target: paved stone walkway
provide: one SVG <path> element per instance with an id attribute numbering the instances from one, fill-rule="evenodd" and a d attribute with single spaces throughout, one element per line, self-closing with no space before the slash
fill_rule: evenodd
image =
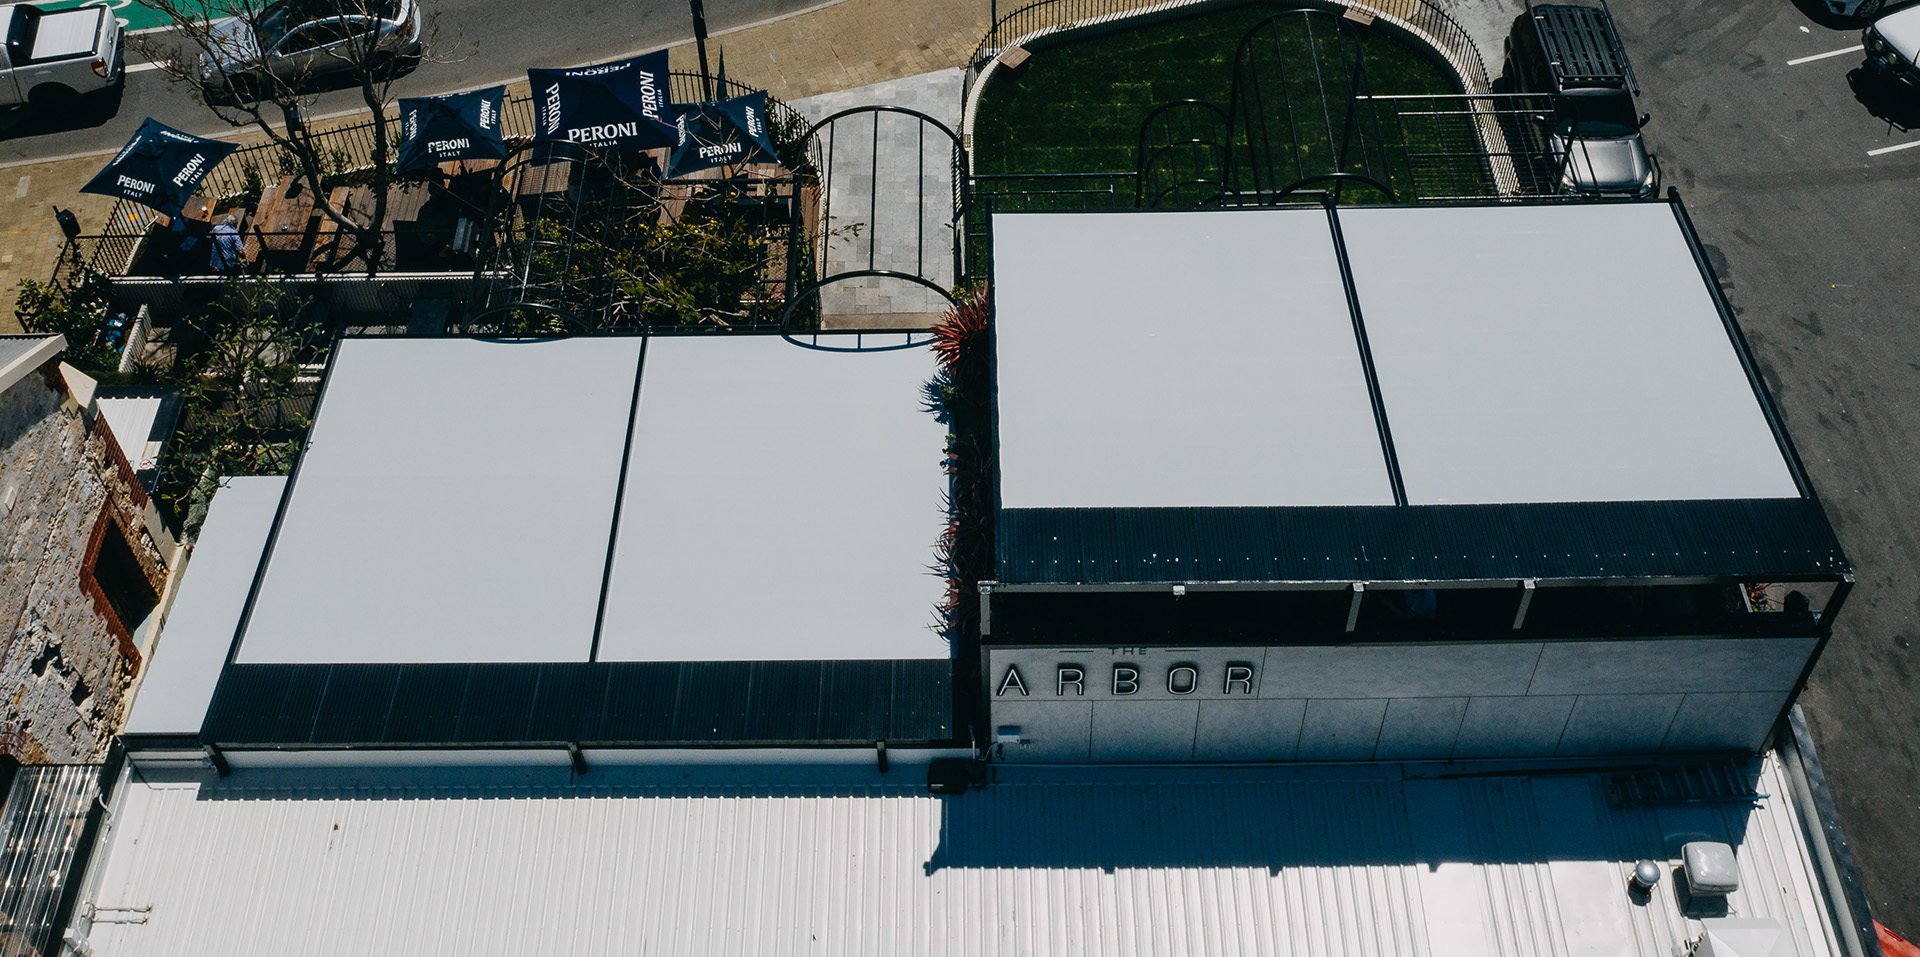
<path id="1" fill-rule="evenodd" d="M 954 142 L 936 126 L 904 113 L 862 113 L 833 122 L 818 138 L 828 185 L 826 275 L 874 268 L 922 276 L 947 289 L 955 285 Z M 863 277 L 837 282 L 820 291 L 825 328 L 923 329 L 943 316 L 949 304 L 941 293 L 897 278 Z M 794 101 L 793 107 L 816 122 L 844 109 L 867 105 L 897 106 L 928 115 L 957 134 L 962 103 L 963 71 L 958 67 Z"/>

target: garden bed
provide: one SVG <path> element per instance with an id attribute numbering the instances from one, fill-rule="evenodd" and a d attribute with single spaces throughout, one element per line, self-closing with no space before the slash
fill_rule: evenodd
<path id="1" fill-rule="evenodd" d="M 1258 3 L 1149 22 L 1138 27 L 1073 38 L 1037 47 L 1021 68 L 994 70 L 980 96 L 972 143 L 975 175 L 1133 173 L 1139 168 L 1142 123 L 1158 106 L 1180 100 L 1202 100 L 1232 115 L 1236 189 L 1254 190 L 1252 163 L 1282 164 L 1281 183 L 1299 178 L 1286 172 L 1304 166 L 1304 172 L 1365 172 L 1391 183 L 1401 200 L 1419 195 L 1416 171 L 1422 156 L 1442 149 L 1478 152 L 1471 128 L 1436 129 L 1431 121 L 1402 117 L 1397 102 L 1377 102 L 1355 109 L 1365 148 L 1349 144 L 1337 164 L 1327 129 L 1346 135 L 1347 74 L 1364 75 L 1363 92 L 1386 96 L 1442 96 L 1462 93 L 1460 82 L 1435 54 L 1382 27 L 1339 22 L 1337 15 L 1279 17 L 1249 44 L 1250 58 L 1240 63 L 1242 103 L 1235 101 L 1236 51 L 1252 29 L 1300 5 Z M 1264 122 L 1287 142 L 1265 150 L 1247 142 L 1247 130 Z M 1258 71 L 1269 94 L 1252 104 L 1245 94 L 1249 70 Z M 1273 175 L 1262 175 L 1257 187 L 1273 190 Z M 1289 124 L 1287 110 L 1313 121 Z M 1116 205 L 1132 205 L 1133 196 L 1115 195 Z M 1461 192 L 1457 172 L 1448 193 Z"/>

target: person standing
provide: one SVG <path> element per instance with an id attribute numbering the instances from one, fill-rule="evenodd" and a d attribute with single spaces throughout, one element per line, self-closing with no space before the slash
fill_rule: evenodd
<path id="1" fill-rule="evenodd" d="M 236 272 L 245 264 L 244 243 L 237 227 L 237 214 L 228 213 L 213 229 L 209 264 L 214 271 L 220 273 Z"/>

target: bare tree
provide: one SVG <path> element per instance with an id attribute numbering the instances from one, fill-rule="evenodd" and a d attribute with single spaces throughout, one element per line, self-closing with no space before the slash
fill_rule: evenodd
<path id="1" fill-rule="evenodd" d="M 347 263 L 361 257 L 370 269 L 380 263 L 395 145 L 387 115 L 394 81 L 426 57 L 439 14 L 426 12 L 413 0 L 137 0 L 166 18 L 169 29 L 132 39 L 137 49 L 169 77 L 188 84 L 213 114 L 234 127 L 259 131 L 292 158 L 303 186 L 311 191 L 315 209 L 351 240 L 352 254 L 338 259 Z M 372 208 L 349 211 L 332 202 L 323 186 L 329 155 L 305 119 L 320 92 L 353 87 L 373 117 L 369 180 Z"/>

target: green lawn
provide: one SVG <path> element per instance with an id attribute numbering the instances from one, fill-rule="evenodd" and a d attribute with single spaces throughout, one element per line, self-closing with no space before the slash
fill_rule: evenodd
<path id="1" fill-rule="evenodd" d="M 1022 70 L 997 70 L 983 95 L 974 133 L 974 167 L 981 174 L 1134 171 L 1142 122 L 1155 107 L 1179 99 L 1200 99 L 1230 110 L 1236 48 L 1249 30 L 1293 5 L 1256 3 L 1036 50 Z M 1259 125 L 1260 116 L 1236 116 L 1241 189 L 1253 188 L 1245 169 L 1253 158 L 1275 171 L 1261 178 L 1268 187 L 1293 181 L 1298 171 L 1324 172 L 1333 170 L 1333 142 L 1346 132 L 1344 95 L 1323 110 L 1319 87 L 1345 90 L 1345 64 L 1333 17 L 1314 17 L 1312 42 L 1304 18 L 1292 14 L 1263 29 L 1252 49 L 1264 87 L 1265 148 L 1247 149 L 1246 127 Z M 1368 85 L 1374 94 L 1447 94 L 1461 92 L 1451 74 L 1409 44 L 1378 28 L 1362 30 Z M 1383 114 L 1378 124 L 1367 114 L 1356 128 L 1371 148 L 1347 147 L 1346 171 L 1385 173 L 1399 191 L 1410 192 L 1406 139 L 1391 114 Z M 1278 83 L 1282 62 L 1289 78 Z"/>

